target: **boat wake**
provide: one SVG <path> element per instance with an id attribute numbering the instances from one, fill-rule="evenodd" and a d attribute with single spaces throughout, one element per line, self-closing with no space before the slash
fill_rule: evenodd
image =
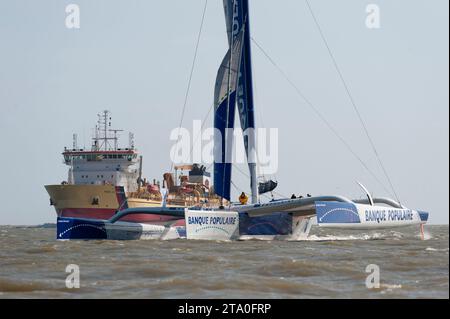
<path id="1" fill-rule="evenodd" d="M 315 241 L 356 241 L 379 240 L 398 240 L 406 238 L 410 235 L 397 231 L 389 231 L 375 232 L 370 232 L 362 233 L 360 232 L 352 234 L 329 234 L 322 232 L 314 234 L 310 234 L 305 240 L 314 242 Z"/>
<path id="2" fill-rule="evenodd" d="M 389 237 L 379 233 L 374 233 L 376 234 L 371 234 L 349 235 L 338 236 L 330 235 L 326 236 L 310 235 L 307 239 L 306 237 L 305 241 L 345 241 L 366 240 L 383 240 Z"/>

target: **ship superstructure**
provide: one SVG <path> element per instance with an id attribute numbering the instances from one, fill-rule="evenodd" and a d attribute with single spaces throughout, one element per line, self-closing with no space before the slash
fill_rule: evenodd
<path id="1" fill-rule="evenodd" d="M 66 147 L 63 153 L 64 159 L 64 163 L 70 167 L 69 170 L 67 184 L 84 185 L 106 185 L 123 186 L 125 192 L 134 192 L 138 189 L 139 171 L 137 166 L 141 160 L 138 156 L 138 152 L 134 147 L 133 134 L 129 132 L 129 146 L 125 148 L 120 148 L 118 142 L 118 133 L 124 130 L 111 129 L 111 117 L 109 111 L 105 110 L 99 117 L 98 122 L 95 128 L 95 133 L 90 150 L 77 148 L 77 142 L 75 133 L 74 135 L 74 141 L 72 150 Z"/>

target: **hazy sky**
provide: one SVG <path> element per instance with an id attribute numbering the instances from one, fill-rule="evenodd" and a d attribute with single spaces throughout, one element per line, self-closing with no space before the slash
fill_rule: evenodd
<path id="1" fill-rule="evenodd" d="M 178 126 L 203 8 L 204 0 L 127 1 L 95 0 L 50 1 L 46 0 L 0 0 L 0 140 L 2 148 L 0 163 L 2 168 L 0 224 L 33 224 L 55 221 L 55 214 L 43 185 L 58 183 L 67 178 L 67 168 L 62 162 L 61 150 L 72 143 L 72 133 L 78 133 L 80 145 L 89 146 L 90 130 L 95 124 L 96 114 L 104 109 L 112 110 L 114 126 L 135 132 L 137 146 L 144 157 L 144 173 L 147 178 L 160 178 L 170 167 L 170 131 Z M 448 223 L 449 209 L 449 97 L 448 0 L 344 1 L 310 0 L 312 6 L 402 202 L 410 208 L 429 210 L 431 223 Z M 377 196 L 388 195 L 295 92 L 254 45 L 253 60 L 257 126 L 279 128 L 279 168 L 276 176 L 281 194 L 340 194 L 354 199 L 364 196 L 355 181 L 360 180 Z M 382 181 L 388 185 L 303 0 L 250 0 L 252 35 L 323 114 Z M 191 129 L 193 119 L 204 119 L 212 103 L 216 71 L 227 49 L 222 0 L 209 0 L 205 23 L 184 122 L 186 128 Z M 65 25 L 65 6 L 70 3 L 79 4 L 81 11 L 81 29 L 67 29 Z M 375 3 L 380 7 L 381 29 L 366 28 L 366 5 Z M 235 170 L 233 179 L 238 187 L 249 190 L 247 179 Z"/>

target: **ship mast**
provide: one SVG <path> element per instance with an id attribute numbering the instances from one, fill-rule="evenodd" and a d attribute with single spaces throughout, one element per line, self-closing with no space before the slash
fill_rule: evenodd
<path id="1" fill-rule="evenodd" d="M 102 114 L 98 114 L 98 119 L 95 131 L 95 135 L 94 139 L 93 150 L 97 151 L 102 150 L 106 151 L 111 150 L 118 151 L 118 138 L 117 133 L 124 131 L 117 129 L 110 129 L 111 125 L 111 120 L 110 111 L 104 110 Z M 115 134 L 112 137 L 108 135 L 108 132 L 112 132 Z M 113 145 L 112 147 L 109 141 L 113 141 Z M 100 146 L 100 141 L 103 143 Z"/>

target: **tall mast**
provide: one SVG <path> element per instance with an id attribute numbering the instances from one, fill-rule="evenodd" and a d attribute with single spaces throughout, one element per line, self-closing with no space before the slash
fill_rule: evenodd
<path id="1" fill-rule="evenodd" d="M 229 111 L 230 113 L 230 104 L 231 96 L 230 98 L 231 90 L 231 81 L 232 73 L 233 51 L 233 35 L 232 33 L 229 42 L 229 48 L 230 56 L 228 66 L 228 72 L 227 91 L 226 95 L 227 99 L 226 118 L 228 119 L 230 116 Z M 229 141 L 228 136 L 226 136 L 226 134 L 228 133 L 226 129 L 225 131 L 225 141 L 226 145 L 225 150 L 225 164 L 228 160 L 227 156 L 229 151 L 231 147 L 227 142 Z M 234 8 L 236 0 L 231 0 L 232 2 L 232 8 Z M 222 208 L 223 204 L 223 198 L 221 195 L 221 200 L 220 205 Z M 225 178 L 223 181 L 224 184 L 226 183 Z M 232 119 L 234 122 L 234 115 Z M 225 189 L 225 185 L 223 185 L 224 190 Z M 233 105 L 234 109 L 235 105 Z"/>
<path id="2" fill-rule="evenodd" d="M 245 141 L 250 176 L 251 198 L 252 203 L 258 203 L 258 197 L 257 176 L 256 167 L 256 162 L 257 158 L 256 153 L 256 145 L 254 111 L 253 83 L 252 74 L 251 49 L 250 24 L 249 13 L 249 7 L 248 0 L 242 0 L 243 21 L 244 25 L 243 55 L 240 73 L 244 75 L 239 77 L 239 81 L 242 82 L 239 86 L 243 85 L 246 90 L 237 90 L 244 93 L 243 99 L 244 103 L 241 107 L 239 101 L 238 104 L 240 108 L 241 126 L 244 131 L 250 129 Z"/>

